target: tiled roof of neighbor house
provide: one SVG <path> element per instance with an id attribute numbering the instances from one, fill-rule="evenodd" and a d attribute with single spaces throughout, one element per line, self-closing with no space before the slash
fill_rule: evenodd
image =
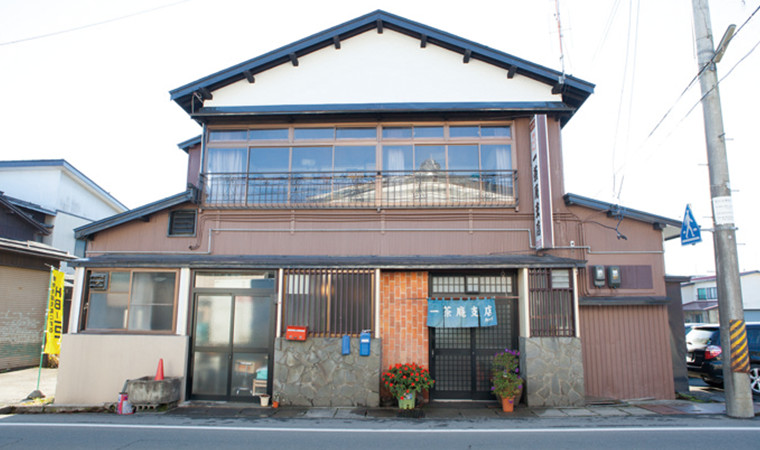
<path id="1" fill-rule="evenodd" d="M 370 30 L 386 28 L 420 40 L 421 46 L 435 45 L 463 55 L 463 61 L 477 59 L 504 69 L 506 79 L 518 74 L 552 86 L 552 93 L 562 94 L 562 102 L 558 105 L 548 101 L 546 105 L 509 105 L 493 104 L 437 105 L 445 109 L 477 109 L 498 110 L 506 107 L 549 110 L 559 108 L 567 109 L 568 117 L 583 104 L 593 91 L 594 85 L 585 81 L 454 35 L 381 10 L 377 10 L 280 48 L 200 79 L 170 91 L 171 99 L 178 103 L 188 114 L 196 115 L 194 98 L 210 99 L 214 90 L 245 79 L 252 83 L 256 74 L 286 63 L 291 63 L 303 56 L 329 46 L 339 47 L 341 41 Z M 339 110 L 357 112 L 368 110 L 380 110 L 384 112 L 413 111 L 429 110 L 432 106 L 428 104 L 374 104 L 370 105 L 291 105 L 281 111 L 270 108 L 258 108 L 263 113 L 294 113 L 316 107 L 326 112 Z"/>
<path id="2" fill-rule="evenodd" d="M 687 286 L 692 285 L 699 283 L 706 282 L 716 282 L 716 275 L 709 275 L 707 276 L 698 276 L 690 277 L 689 281 L 680 284 L 683 286 Z M 755 274 L 760 274 L 760 270 L 755 270 L 751 271 L 740 272 L 740 277 L 748 276 Z"/>
<path id="3" fill-rule="evenodd" d="M 12 239 L 0 238 L 0 251 L 29 255 L 57 260 L 72 260 L 77 257 L 65 251 L 37 242 L 13 240 Z"/>
<path id="4" fill-rule="evenodd" d="M 702 311 L 707 310 L 714 309 L 718 307 L 718 301 L 696 301 L 683 304 L 683 311 Z"/>
<path id="5" fill-rule="evenodd" d="M 186 191 L 128 211 L 123 212 L 83 226 L 78 228 L 74 229 L 76 239 L 86 238 L 100 231 L 134 220 L 142 218 L 174 206 L 187 202 L 196 202 L 198 193 L 194 187 Z"/>

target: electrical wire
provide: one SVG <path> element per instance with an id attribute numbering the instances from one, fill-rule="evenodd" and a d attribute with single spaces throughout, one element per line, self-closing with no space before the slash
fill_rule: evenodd
<path id="1" fill-rule="evenodd" d="M 122 16 L 104 20 L 99 22 L 93 23 L 72 28 L 34 36 L 0 43 L 0 46 L 6 46 L 30 41 L 37 40 L 59 35 L 81 30 L 98 26 L 153 12 L 162 9 L 175 6 L 184 3 L 191 1 L 192 0 L 182 0 L 177 2 L 160 6 L 150 9 L 140 11 Z"/>

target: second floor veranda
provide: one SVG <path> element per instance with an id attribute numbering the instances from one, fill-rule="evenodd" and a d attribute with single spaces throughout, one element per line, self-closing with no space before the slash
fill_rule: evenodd
<path id="1" fill-rule="evenodd" d="M 232 209 L 325 208 L 389 208 L 430 207 L 434 208 L 457 207 L 513 207 L 517 205 L 517 172 L 510 170 L 466 171 L 444 170 L 421 170 L 417 171 L 361 171 L 339 172 L 235 173 L 201 174 L 203 198 L 202 202 L 206 207 Z"/>

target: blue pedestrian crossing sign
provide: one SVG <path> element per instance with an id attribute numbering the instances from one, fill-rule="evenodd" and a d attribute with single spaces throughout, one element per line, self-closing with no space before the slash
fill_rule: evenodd
<path id="1" fill-rule="evenodd" d="M 697 223 L 691 210 L 688 204 L 686 208 L 682 224 L 681 235 L 681 241 L 682 245 L 695 244 L 702 241 L 700 227 Z"/>

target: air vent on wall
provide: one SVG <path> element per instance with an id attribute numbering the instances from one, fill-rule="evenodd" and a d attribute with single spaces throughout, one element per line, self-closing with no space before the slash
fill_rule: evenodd
<path id="1" fill-rule="evenodd" d="M 170 213 L 169 234 L 171 236 L 192 236 L 195 234 L 196 212 L 195 210 L 177 210 Z"/>
<path id="2" fill-rule="evenodd" d="M 108 286 L 108 272 L 94 272 L 90 274 L 89 283 L 89 288 L 95 290 L 107 290 Z"/>

